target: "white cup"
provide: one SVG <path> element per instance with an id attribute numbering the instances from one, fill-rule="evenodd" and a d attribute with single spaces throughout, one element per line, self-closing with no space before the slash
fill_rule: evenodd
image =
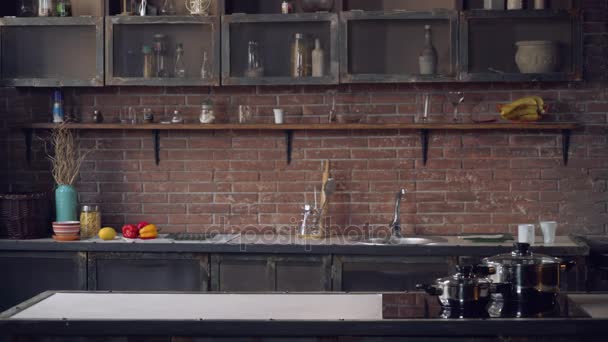
<path id="1" fill-rule="evenodd" d="M 522 224 L 518 226 L 518 242 L 521 243 L 527 243 L 531 245 L 534 245 L 535 241 L 535 225 L 531 224 Z"/>
<path id="2" fill-rule="evenodd" d="M 551 245 L 555 243 L 555 239 L 557 226 L 557 222 L 549 221 L 547 222 L 541 222 L 540 224 L 543 235 L 544 243 L 546 245 Z"/>
<path id="3" fill-rule="evenodd" d="M 275 124 L 283 124 L 284 122 L 284 110 L 282 109 L 275 109 L 273 110 L 275 119 Z"/>

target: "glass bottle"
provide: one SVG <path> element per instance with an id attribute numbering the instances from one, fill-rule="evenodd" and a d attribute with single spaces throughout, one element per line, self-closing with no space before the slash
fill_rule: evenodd
<path id="1" fill-rule="evenodd" d="M 245 77 L 262 77 L 264 72 L 264 67 L 263 69 L 262 63 L 259 52 L 259 47 L 258 42 L 254 41 L 249 41 L 248 46 L 248 60 L 247 69 L 245 73 Z"/>
<path id="2" fill-rule="evenodd" d="M 296 78 L 301 77 L 305 77 L 310 76 L 310 56 L 311 54 L 308 48 L 308 45 L 302 33 L 296 33 L 294 39 L 292 43 L 291 66 L 291 76 Z"/>
<path id="3" fill-rule="evenodd" d="M 174 15 L 176 14 L 176 10 L 175 5 L 173 0 L 164 0 L 163 3 L 160 13 L 162 15 Z"/>
<path id="4" fill-rule="evenodd" d="M 419 56 L 420 74 L 423 75 L 435 75 L 437 72 L 438 55 L 436 50 L 432 42 L 432 33 L 430 25 L 425 25 L 425 45 Z"/>
<path id="5" fill-rule="evenodd" d="M 150 46 L 144 45 L 142 48 L 143 58 L 144 56 L 143 71 L 143 77 L 146 78 L 151 78 L 155 76 L 156 72 L 154 64 L 154 55 L 152 50 Z"/>
<path id="6" fill-rule="evenodd" d="M 67 17 L 71 16 L 71 1 L 69 0 L 56 0 L 56 16 L 63 17 Z"/>
<path id="7" fill-rule="evenodd" d="M 20 17 L 32 17 L 36 15 L 35 4 L 35 0 L 20 0 L 18 4 L 17 10 L 19 18 Z"/>
<path id="8" fill-rule="evenodd" d="M 321 47 L 321 43 L 318 37 L 315 41 L 315 47 L 312 53 L 312 77 L 322 77 L 324 72 L 324 52 Z"/>
<path id="9" fill-rule="evenodd" d="M 180 42 L 177 46 L 176 50 L 176 54 L 174 68 L 174 76 L 178 78 L 185 78 L 186 76 L 186 68 L 184 60 L 184 51 L 183 46 Z"/>
<path id="10" fill-rule="evenodd" d="M 47 17 L 52 16 L 52 11 L 53 13 L 52 6 L 52 0 L 38 0 L 38 16 L 41 17 Z"/>
<path id="11" fill-rule="evenodd" d="M 156 77 L 167 77 L 168 75 L 166 65 L 167 40 L 166 35 L 162 34 L 155 34 L 154 36 L 153 47 L 155 55 L 156 71 Z"/>
<path id="12" fill-rule="evenodd" d="M 205 79 L 210 79 L 212 74 L 210 68 L 207 51 L 204 51 L 203 54 L 203 59 L 201 67 L 201 78 L 207 80 Z"/>

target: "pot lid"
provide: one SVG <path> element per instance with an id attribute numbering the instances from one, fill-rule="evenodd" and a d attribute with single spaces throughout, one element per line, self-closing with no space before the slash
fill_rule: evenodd
<path id="1" fill-rule="evenodd" d="M 490 280 L 484 276 L 480 276 L 477 274 L 487 274 L 486 267 L 477 267 L 469 265 L 463 266 L 456 266 L 457 273 L 449 277 L 441 278 L 436 281 L 437 285 L 446 286 L 456 286 L 460 287 L 464 285 L 468 285 L 475 286 L 479 284 L 491 283 L 491 280 Z"/>
<path id="2" fill-rule="evenodd" d="M 504 265 L 529 265 L 552 264 L 558 264 L 563 263 L 561 259 L 541 254 L 535 254 L 530 251 L 530 244 L 526 243 L 515 243 L 515 250 L 510 253 L 501 254 L 484 259 L 484 262 L 498 263 Z"/>

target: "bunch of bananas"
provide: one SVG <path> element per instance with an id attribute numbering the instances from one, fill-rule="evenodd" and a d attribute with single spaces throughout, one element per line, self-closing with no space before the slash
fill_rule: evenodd
<path id="1" fill-rule="evenodd" d="M 532 122 L 540 120 L 542 115 L 546 113 L 546 106 L 543 99 L 537 96 L 531 96 L 519 99 L 509 104 L 499 106 L 499 110 L 503 119 L 515 121 Z"/>

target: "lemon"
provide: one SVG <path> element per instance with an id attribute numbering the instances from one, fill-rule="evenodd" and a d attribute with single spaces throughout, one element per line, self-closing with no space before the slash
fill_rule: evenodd
<path id="1" fill-rule="evenodd" d="M 117 234 L 115 230 L 116 229 L 114 229 L 110 227 L 104 227 L 106 228 L 102 228 L 99 232 L 98 235 L 102 240 L 106 240 L 106 241 L 115 239 L 115 238 Z"/>

